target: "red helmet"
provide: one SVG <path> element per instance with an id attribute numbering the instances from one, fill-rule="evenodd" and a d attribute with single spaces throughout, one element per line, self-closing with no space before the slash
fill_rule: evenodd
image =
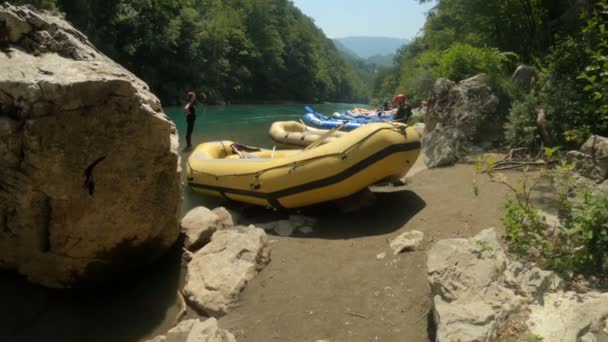
<path id="1" fill-rule="evenodd" d="M 406 96 L 403 94 L 397 94 L 393 99 L 394 102 L 400 103 L 402 104 L 406 102 Z"/>

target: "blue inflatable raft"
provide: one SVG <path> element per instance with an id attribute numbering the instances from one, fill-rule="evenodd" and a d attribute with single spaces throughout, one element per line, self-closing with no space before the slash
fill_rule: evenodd
<path id="1" fill-rule="evenodd" d="M 334 119 L 318 114 L 308 113 L 304 115 L 303 120 L 306 124 L 315 127 L 325 129 L 332 129 L 340 126 L 344 124 L 344 127 L 341 128 L 342 131 L 351 131 L 364 125 L 364 123 L 361 123 L 354 120 L 342 120 Z"/>
<path id="2" fill-rule="evenodd" d="M 385 122 L 392 121 L 392 117 L 388 118 L 375 116 L 362 117 L 355 117 L 344 114 L 338 114 L 331 118 L 317 113 L 308 113 L 304 115 L 303 120 L 307 125 L 323 129 L 332 129 L 345 124 L 340 130 L 345 131 L 351 131 L 362 126 L 363 125 L 374 122 Z"/>

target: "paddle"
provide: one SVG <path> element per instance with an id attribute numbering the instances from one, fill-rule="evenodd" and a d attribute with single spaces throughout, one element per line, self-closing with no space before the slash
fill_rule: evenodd
<path id="1" fill-rule="evenodd" d="M 305 148 L 304 150 L 308 150 L 312 148 L 317 146 L 327 138 L 337 131 L 344 127 L 350 121 L 346 120 L 341 125 L 337 126 L 325 133 L 320 137 L 312 143 Z"/>

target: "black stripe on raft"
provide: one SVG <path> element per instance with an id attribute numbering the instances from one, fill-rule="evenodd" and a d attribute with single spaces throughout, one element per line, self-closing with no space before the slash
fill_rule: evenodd
<path id="1" fill-rule="evenodd" d="M 418 142 L 413 142 L 404 144 L 392 145 L 370 156 L 349 168 L 339 173 L 329 177 L 303 184 L 270 193 L 266 193 L 253 191 L 193 183 L 189 183 L 189 186 L 206 190 L 227 194 L 243 195 L 251 197 L 266 199 L 275 209 L 284 209 L 279 201 L 280 198 L 320 188 L 343 181 L 373 164 L 395 153 L 406 152 L 420 149 L 422 143 Z"/>

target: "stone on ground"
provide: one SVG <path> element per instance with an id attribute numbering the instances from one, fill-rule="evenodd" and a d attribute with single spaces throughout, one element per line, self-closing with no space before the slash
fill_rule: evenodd
<path id="1" fill-rule="evenodd" d="M 290 215 L 287 220 L 282 220 L 258 224 L 257 226 L 267 231 L 274 231 L 274 233 L 282 237 L 287 237 L 291 236 L 297 232 L 304 234 L 310 234 L 313 232 L 313 228 L 316 223 L 316 219 L 309 217 L 301 215 Z"/>
<path id="2" fill-rule="evenodd" d="M 586 336 L 587 341 L 600 341 L 597 337 L 602 336 L 604 342 L 608 339 L 608 333 L 604 331 L 608 312 L 608 293 L 591 292 L 583 294 L 571 292 L 548 293 L 543 300 L 544 305 L 534 305 L 530 306 L 531 312 L 527 324 L 532 334 L 542 337 L 544 341 L 578 341 L 582 336 Z"/>
<path id="3" fill-rule="evenodd" d="M 390 247 L 394 255 L 396 255 L 405 251 L 411 251 L 415 250 L 419 247 L 421 243 L 424 238 L 424 234 L 422 232 L 414 230 L 415 231 L 406 232 L 400 235 L 394 239 L 390 242 Z"/>
<path id="4" fill-rule="evenodd" d="M 210 318 L 204 321 L 200 321 L 199 319 L 193 319 L 180 322 L 177 326 L 168 331 L 167 335 L 155 337 L 147 342 L 236 342 L 235 337 L 229 332 L 219 328 L 217 320 L 214 318 Z"/>
<path id="5" fill-rule="evenodd" d="M 494 229 L 489 229 L 470 239 L 451 239 L 438 241 L 429 252 L 427 265 L 434 304 L 434 317 L 437 328 L 436 341 L 496 341 L 500 330 L 516 324 L 529 327 L 523 334 L 538 336 L 545 341 L 608 341 L 608 293 L 590 292 L 585 293 L 563 292 L 563 281 L 552 272 L 515 261 L 508 261 Z"/>
<path id="6" fill-rule="evenodd" d="M 578 151 L 570 151 L 566 153 L 566 158 L 569 163 L 573 165 L 575 170 L 582 176 L 591 180 L 597 183 L 603 182 L 606 178 L 606 172 L 596 164 L 591 155 L 586 154 Z"/>
<path id="7" fill-rule="evenodd" d="M 270 261 L 270 250 L 266 234 L 262 229 L 251 227 L 235 227 L 229 230 L 220 230 L 214 233 L 209 243 L 204 247 L 195 253 L 187 268 L 186 283 L 184 292 L 189 302 L 196 308 L 212 316 L 217 317 L 225 315 L 237 304 L 240 293 L 246 286 Z"/>
<path id="8" fill-rule="evenodd" d="M 425 119 L 425 132 L 422 144 L 422 151 L 428 159 L 427 166 L 432 167 L 445 166 L 454 163 L 464 156 L 471 144 L 481 141 L 492 140 L 502 128 L 502 123 L 496 117 L 498 98 L 493 94 L 486 76 L 482 74 L 456 83 L 446 79 L 440 79 L 436 81 Z"/>
<path id="9" fill-rule="evenodd" d="M 595 162 L 600 168 L 606 172 L 608 172 L 608 138 L 595 135 L 588 139 L 586 143 L 581 147 L 580 151 L 591 156 Z"/>
<path id="10" fill-rule="evenodd" d="M 423 123 L 416 123 L 412 126 L 421 139 L 423 138 L 425 129 L 425 124 Z"/>
<path id="11" fill-rule="evenodd" d="M 454 239 L 442 240 L 436 243 L 429 252 L 427 265 L 434 305 L 434 317 L 437 328 L 437 342 L 462 341 L 495 341 L 500 324 L 523 305 L 524 301 L 522 297 L 517 297 L 513 291 L 495 282 L 507 268 L 507 263 L 504 251 L 500 244 L 494 228 L 483 231 L 475 237 L 470 239 Z"/>
<path id="12" fill-rule="evenodd" d="M 86 286 L 149 262 L 164 253 L 177 240 L 181 186 L 176 128 L 163 112 L 160 102 L 149 90 L 148 86 L 128 71 L 98 51 L 85 36 L 60 17 L 4 2 L 0 7 L 0 71 L 0 225 L 0 267 L 16 270 L 35 282 L 52 287 Z"/>
<path id="13" fill-rule="evenodd" d="M 213 211 L 205 207 L 199 206 L 189 211 L 181 221 L 181 229 L 185 237 L 184 242 L 186 248 L 193 251 L 198 249 L 208 242 L 213 234 L 218 230 L 229 228 L 234 226 L 234 221 L 231 213 L 222 207 L 214 209 Z"/>

